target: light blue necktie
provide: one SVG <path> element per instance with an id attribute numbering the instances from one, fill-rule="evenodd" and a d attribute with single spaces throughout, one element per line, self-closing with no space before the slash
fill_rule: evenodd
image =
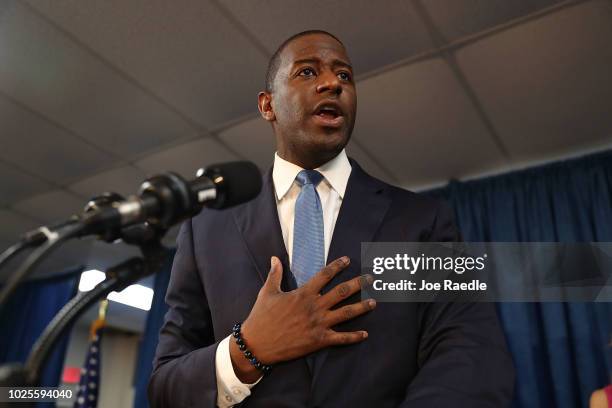
<path id="1" fill-rule="evenodd" d="M 322 207 L 316 187 L 324 177 L 316 170 L 303 170 L 297 175 L 296 180 L 301 187 L 301 191 L 296 200 L 295 209 L 292 262 L 291 269 L 296 279 L 298 286 L 302 286 L 307 281 L 324 266 L 324 228 Z"/>

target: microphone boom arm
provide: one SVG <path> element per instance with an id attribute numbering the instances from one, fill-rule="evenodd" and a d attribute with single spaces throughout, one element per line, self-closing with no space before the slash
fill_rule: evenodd
<path id="1" fill-rule="evenodd" d="M 106 273 L 107 278 L 96 286 L 90 291 L 76 296 L 66 304 L 48 325 L 33 346 L 27 359 L 25 365 L 15 364 L 0 367 L 0 386 L 35 386 L 39 384 L 41 370 L 54 347 L 66 331 L 71 328 L 73 323 L 93 304 L 104 298 L 112 291 L 119 291 L 146 276 L 156 273 L 165 264 L 167 257 L 167 249 L 160 244 L 160 237 L 165 231 L 146 228 L 132 230 L 130 243 L 138 245 L 143 256 L 131 258 L 108 269 Z"/>

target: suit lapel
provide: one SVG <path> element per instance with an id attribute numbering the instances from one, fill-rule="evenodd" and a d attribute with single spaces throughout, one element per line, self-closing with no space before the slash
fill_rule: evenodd
<path id="1" fill-rule="evenodd" d="M 281 260 L 283 267 L 283 273 L 282 288 L 284 292 L 297 288 L 296 283 L 289 267 L 289 258 L 284 243 L 277 210 L 271 170 L 268 170 L 264 176 L 261 192 L 255 199 L 245 204 L 245 208 L 239 208 L 233 213 L 236 223 L 242 235 L 262 285 L 266 279 L 270 268 L 270 256 L 276 256 Z"/>
<path id="2" fill-rule="evenodd" d="M 389 207 L 390 200 L 385 194 L 385 185 L 365 173 L 356 162 L 351 160 L 352 170 L 339 214 L 337 219 L 328 254 L 327 263 L 348 254 L 354 262 L 348 271 L 344 271 L 334 278 L 326 288 L 328 290 L 340 282 L 351 279 L 360 273 L 359 267 L 361 250 L 361 242 L 370 241 L 378 229 Z"/>
<path id="3" fill-rule="evenodd" d="M 325 293 L 340 283 L 351 279 L 361 274 L 361 243 L 371 241 L 379 228 L 390 205 L 391 201 L 385 192 L 385 185 L 379 181 L 366 174 L 357 163 L 351 160 L 352 169 L 347 188 L 336 223 L 328 255 L 327 263 L 345 255 L 349 256 L 351 260 L 349 267 L 336 276 L 322 291 Z M 330 350 L 324 349 L 316 354 L 314 361 L 312 385 L 313 389 Z"/>

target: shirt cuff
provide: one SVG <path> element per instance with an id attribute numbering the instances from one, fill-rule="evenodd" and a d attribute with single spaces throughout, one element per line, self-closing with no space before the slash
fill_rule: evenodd
<path id="1" fill-rule="evenodd" d="M 230 355 L 230 343 L 231 335 L 221 341 L 216 351 L 215 359 L 217 383 L 217 406 L 220 408 L 227 408 L 240 403 L 251 394 L 251 388 L 261 380 L 262 376 L 253 384 L 242 383 L 237 377 L 234 371 Z"/>

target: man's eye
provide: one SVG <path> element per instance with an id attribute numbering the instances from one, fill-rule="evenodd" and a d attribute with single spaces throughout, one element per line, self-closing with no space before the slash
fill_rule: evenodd
<path id="1" fill-rule="evenodd" d="M 340 72 L 338 75 L 339 78 L 344 81 L 350 81 L 351 79 L 351 77 L 349 73 L 345 72 Z"/>
<path id="2" fill-rule="evenodd" d="M 301 70 L 299 74 L 302 76 L 311 76 L 315 74 L 313 69 L 309 68 L 303 68 L 305 69 Z"/>

